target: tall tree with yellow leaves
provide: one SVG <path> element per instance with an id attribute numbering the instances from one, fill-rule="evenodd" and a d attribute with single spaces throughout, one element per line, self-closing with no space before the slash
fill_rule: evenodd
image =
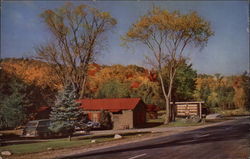
<path id="1" fill-rule="evenodd" d="M 158 75 L 160 80 L 162 91 L 165 99 L 166 107 L 166 113 L 165 124 L 168 124 L 174 117 L 171 110 L 172 109 L 170 105 L 172 88 L 177 68 L 184 62 L 187 57 L 184 53 L 184 51 L 187 46 L 202 47 L 206 45 L 209 37 L 213 35 L 213 31 L 211 30 L 210 23 L 205 20 L 201 17 L 195 12 L 193 12 L 186 14 L 181 14 L 177 11 L 171 12 L 161 9 L 155 6 L 153 9 L 143 16 L 139 18 L 137 22 L 133 24 L 123 38 L 125 44 L 133 42 L 138 42 L 142 44 L 147 47 L 149 51 L 145 58 L 148 63 L 158 71 Z M 167 74 L 169 83 L 165 83 L 163 77 L 163 73 L 162 69 L 165 67 L 168 69 Z"/>
<path id="2" fill-rule="evenodd" d="M 53 36 L 55 38 L 47 44 L 40 46 L 36 48 L 37 58 L 47 62 L 54 65 L 53 69 L 54 69 L 62 84 L 64 85 L 69 82 L 73 83 L 81 99 L 84 95 L 84 91 L 85 85 L 87 78 L 87 72 L 89 64 L 93 62 L 95 58 L 100 52 L 101 48 L 103 48 L 104 34 L 113 27 L 117 23 L 115 19 L 107 12 L 103 12 L 91 7 L 85 5 L 81 5 L 75 6 L 71 3 L 66 3 L 65 5 L 59 8 L 52 10 L 46 10 L 40 15 L 44 22 Z"/>

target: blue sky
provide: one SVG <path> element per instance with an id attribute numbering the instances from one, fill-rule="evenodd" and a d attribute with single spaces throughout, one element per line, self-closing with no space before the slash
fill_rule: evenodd
<path id="1" fill-rule="evenodd" d="M 107 36 L 109 41 L 107 50 L 103 50 L 102 56 L 98 58 L 97 63 L 110 65 L 115 64 L 124 64 L 122 65 L 134 64 L 142 66 L 146 66 L 143 61 L 143 53 L 147 52 L 146 48 L 139 46 L 135 48 L 129 49 L 120 46 L 120 36 L 126 32 L 131 24 L 135 22 L 138 18 L 146 13 L 154 5 L 171 11 L 178 10 L 182 13 L 186 13 L 192 10 L 197 11 L 202 17 L 211 22 L 211 25 L 216 35 L 209 39 L 208 44 L 203 50 L 193 49 L 187 49 L 186 52 L 191 52 L 191 60 L 194 69 L 201 73 L 213 74 L 218 73 L 225 75 L 239 74 L 245 71 L 249 71 L 249 16 L 248 18 L 249 8 L 248 1 L 173 1 L 122 1 L 117 2 L 113 1 L 78 1 L 74 4 L 79 4 L 83 3 L 98 8 L 103 11 L 108 11 L 113 17 L 117 19 L 118 23 L 112 33 Z M 39 16 L 45 9 L 53 9 L 63 5 L 65 1 L 6 1 L 2 2 L 1 19 L 1 54 L 2 58 L 11 57 L 26 57 L 35 56 L 34 47 L 47 41 L 51 36 Z"/>

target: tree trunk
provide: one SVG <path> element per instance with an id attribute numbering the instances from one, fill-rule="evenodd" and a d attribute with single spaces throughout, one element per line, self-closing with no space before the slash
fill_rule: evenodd
<path id="1" fill-rule="evenodd" d="M 162 77 L 161 70 L 159 71 L 159 75 L 161 86 L 164 96 L 166 104 L 165 103 L 166 107 L 166 115 L 165 119 L 164 124 L 167 124 L 172 121 L 175 120 L 175 109 L 174 104 L 172 107 L 170 103 L 171 103 L 171 99 L 172 87 L 174 78 L 176 71 L 177 70 L 172 67 L 171 67 L 169 75 L 169 83 L 168 92 L 166 92 L 164 85 L 163 79 Z"/>
<path id="2" fill-rule="evenodd" d="M 164 123 L 164 124 L 168 124 L 170 121 L 170 103 L 169 96 L 167 96 L 166 91 L 165 89 L 163 80 L 161 72 L 159 72 L 159 76 L 162 90 L 165 100 L 166 112 Z"/>
<path id="3" fill-rule="evenodd" d="M 164 124 L 168 124 L 171 120 L 170 119 L 170 102 L 168 97 L 165 99 L 166 103 L 166 114 Z"/>
<path id="4" fill-rule="evenodd" d="M 168 92 L 166 102 L 166 111 L 167 111 L 166 115 L 168 116 L 168 120 L 165 121 L 164 124 L 168 124 L 170 122 L 175 120 L 174 107 L 174 105 L 171 106 L 171 98 L 172 88 L 174 76 L 174 72 L 171 72 L 170 74 L 169 81 L 170 79 L 169 83 Z"/>
<path id="5" fill-rule="evenodd" d="M 84 80 L 82 84 L 79 89 L 80 89 L 79 95 L 79 99 L 82 99 L 84 97 L 84 93 L 85 89 L 86 79 L 88 77 L 84 77 Z"/>
<path id="6" fill-rule="evenodd" d="M 174 101 L 173 100 L 173 105 L 171 107 L 171 121 L 175 121 L 176 111 L 176 106 Z"/>

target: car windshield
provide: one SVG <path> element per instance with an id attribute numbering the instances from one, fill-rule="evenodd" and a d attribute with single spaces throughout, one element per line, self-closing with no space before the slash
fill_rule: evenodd
<path id="1" fill-rule="evenodd" d="M 48 120 L 46 121 L 40 121 L 38 127 L 44 127 L 45 125 L 45 127 L 50 125 L 50 121 Z"/>
<path id="2" fill-rule="evenodd" d="M 28 122 L 27 125 L 27 127 L 36 127 L 37 123 L 38 122 Z"/>

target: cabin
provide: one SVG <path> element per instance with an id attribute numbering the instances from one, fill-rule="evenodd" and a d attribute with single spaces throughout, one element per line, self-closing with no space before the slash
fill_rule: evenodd
<path id="1" fill-rule="evenodd" d="M 83 112 L 88 114 L 89 119 L 95 122 L 99 122 L 100 120 L 101 111 L 104 110 L 109 112 L 111 116 L 111 118 L 113 122 L 113 129 L 128 129 L 141 127 L 145 125 L 146 121 L 146 106 L 144 102 L 139 98 L 113 98 L 109 99 L 81 99 L 77 101 L 81 104 L 80 106 L 83 110 Z"/>

